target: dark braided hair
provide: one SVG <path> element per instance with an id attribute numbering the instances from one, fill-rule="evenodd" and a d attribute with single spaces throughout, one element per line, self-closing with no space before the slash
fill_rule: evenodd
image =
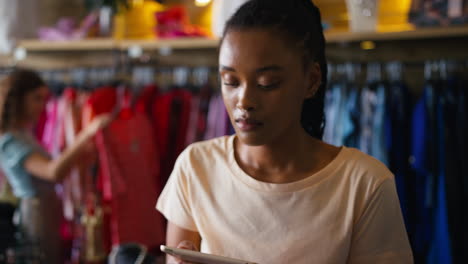
<path id="1" fill-rule="evenodd" d="M 327 84 L 327 64 L 325 54 L 325 39 L 322 26 L 320 11 L 310 0 L 250 0 L 239 8 L 231 18 L 227 21 L 223 35 L 223 40 L 230 30 L 245 29 L 272 29 L 285 34 L 293 43 L 292 47 L 297 47 L 303 50 L 303 61 L 306 68 L 314 62 L 318 63 L 321 69 L 322 81 L 318 90 L 313 97 L 304 101 L 301 117 L 301 124 L 308 134 L 322 140 L 325 123 L 324 104 L 325 91 Z"/>
<path id="2" fill-rule="evenodd" d="M 13 124 L 24 117 L 24 99 L 27 94 L 45 85 L 45 83 L 38 74 L 33 71 L 24 69 L 17 69 L 10 74 L 4 79 L 0 81 L 0 133 L 3 133 L 10 129 Z"/>

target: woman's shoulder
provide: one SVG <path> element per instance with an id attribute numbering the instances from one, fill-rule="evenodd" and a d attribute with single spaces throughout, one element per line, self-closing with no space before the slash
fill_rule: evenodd
<path id="1" fill-rule="evenodd" d="M 179 160 L 183 162 L 190 162 L 193 164 L 194 160 L 198 163 L 210 163 L 214 161 L 214 160 L 225 159 L 227 160 L 228 154 L 232 144 L 233 136 L 224 136 L 213 139 L 194 143 L 188 146 L 179 156 Z"/>
<path id="2" fill-rule="evenodd" d="M 183 154 L 188 155 L 208 154 L 212 156 L 212 155 L 219 154 L 226 154 L 230 147 L 230 143 L 232 139 L 233 136 L 222 136 L 224 137 L 220 137 L 208 140 L 197 142 L 190 145 L 184 150 Z"/>
<path id="3" fill-rule="evenodd" d="M 17 133 L 7 132 L 0 135 L 0 149 L 2 152 L 14 148 L 18 147 L 21 145 L 22 145 L 26 144 L 25 140 L 19 135 Z"/>
<path id="4" fill-rule="evenodd" d="M 347 175 L 346 175 L 351 181 L 364 183 L 367 185 L 372 185 L 376 188 L 381 185 L 384 181 L 393 179 L 393 173 L 389 170 L 385 164 L 373 157 L 357 149 L 344 147 L 343 150 L 345 153 L 343 163 L 343 168 Z"/>

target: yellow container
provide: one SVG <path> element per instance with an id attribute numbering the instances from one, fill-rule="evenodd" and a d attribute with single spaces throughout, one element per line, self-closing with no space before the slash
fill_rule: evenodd
<path id="1" fill-rule="evenodd" d="M 155 13 L 165 10 L 164 6 L 153 1 L 133 0 L 130 4 L 129 9 L 121 8 L 114 18 L 114 24 L 113 37 L 116 39 L 152 39 L 156 38 L 155 28 L 157 24 Z"/>
<path id="2" fill-rule="evenodd" d="M 412 25 L 408 21 L 408 14 L 412 0 L 375 0 L 379 2 L 378 6 L 379 6 L 377 26 L 377 31 L 397 31 L 408 30 L 412 28 Z M 349 30 L 349 13 L 346 4 L 346 0 L 314 0 L 314 2 L 321 10 L 323 22 L 324 21 L 328 22 L 334 31 L 345 31 Z"/>
<path id="3" fill-rule="evenodd" d="M 408 16 L 411 4 L 411 0 L 380 0 L 378 18 L 378 23 L 377 30 L 385 32 L 386 31 L 400 31 L 409 30 L 414 27 L 408 22 Z"/>

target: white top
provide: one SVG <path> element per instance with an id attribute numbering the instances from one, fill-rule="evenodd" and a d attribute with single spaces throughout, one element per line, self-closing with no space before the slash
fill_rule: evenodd
<path id="1" fill-rule="evenodd" d="M 191 145 L 179 157 L 172 174 L 157 203 L 157 209 L 162 212 L 169 221 L 182 228 L 199 232 L 202 238 L 201 252 L 248 260 L 262 264 L 307 263 L 381 263 L 412 263 L 412 254 L 405 229 L 392 173 L 384 165 L 375 159 L 355 149 L 343 147 L 337 157 L 328 165 L 320 171 L 302 180 L 285 184 L 276 184 L 260 182 L 246 174 L 239 166 L 235 158 L 233 145 L 235 136 L 229 136 Z"/>

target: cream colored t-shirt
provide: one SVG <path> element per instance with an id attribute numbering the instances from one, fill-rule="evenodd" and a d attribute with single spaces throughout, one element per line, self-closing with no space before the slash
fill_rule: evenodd
<path id="1" fill-rule="evenodd" d="M 172 174 L 157 204 L 157 209 L 162 212 L 169 221 L 182 228 L 198 232 L 202 238 L 201 251 L 256 262 L 261 264 L 360 263 L 358 264 L 412 263 L 412 255 L 404 225 L 394 182 L 393 175 L 383 164 L 371 157 L 355 149 L 343 147 L 337 157 L 325 168 L 305 179 L 296 182 L 284 184 L 273 184 L 258 181 L 248 175 L 240 168 L 235 159 L 233 145 L 235 136 L 229 136 L 191 145 L 179 157 Z"/>

